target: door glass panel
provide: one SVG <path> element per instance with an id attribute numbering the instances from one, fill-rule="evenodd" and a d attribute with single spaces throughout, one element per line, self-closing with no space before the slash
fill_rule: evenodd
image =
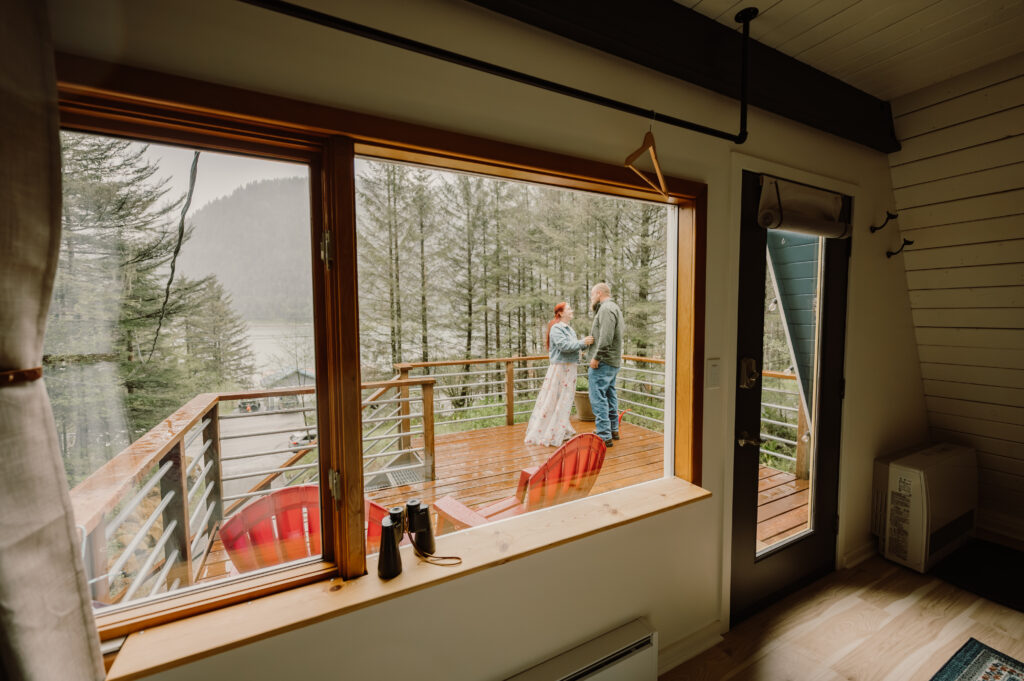
<path id="1" fill-rule="evenodd" d="M 756 548 L 759 553 L 812 528 L 814 452 L 813 429 L 819 341 L 819 306 L 824 238 L 774 230 L 767 234 L 761 406 Z"/>

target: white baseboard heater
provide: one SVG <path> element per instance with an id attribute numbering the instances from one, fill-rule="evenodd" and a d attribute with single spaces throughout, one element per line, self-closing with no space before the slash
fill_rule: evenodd
<path id="1" fill-rule="evenodd" d="M 641 618 L 611 631 L 512 677 L 506 681 L 657 681 L 657 656 L 658 652 L 657 633 Z"/>

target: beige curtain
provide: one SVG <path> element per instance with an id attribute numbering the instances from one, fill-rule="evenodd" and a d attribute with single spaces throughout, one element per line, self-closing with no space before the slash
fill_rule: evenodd
<path id="1" fill-rule="evenodd" d="M 59 455 L 51 408 L 42 379 L 0 384 L 0 678 L 13 681 L 103 679 L 104 673 L 63 467 Z M 56 268 L 60 238 L 60 164 L 55 74 L 45 4 L 36 0 L 5 0 L 0 21 L 0 373 L 41 366 L 44 328 Z"/>

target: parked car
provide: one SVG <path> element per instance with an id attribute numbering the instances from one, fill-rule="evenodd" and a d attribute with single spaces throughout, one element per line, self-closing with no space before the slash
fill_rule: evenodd
<path id="1" fill-rule="evenodd" d="M 261 402 L 257 399 L 250 399 L 248 400 L 240 400 L 238 406 L 238 411 L 249 413 L 259 411 L 261 407 Z"/>
<path id="2" fill-rule="evenodd" d="M 292 432 L 289 436 L 289 440 L 290 446 L 299 446 L 314 443 L 317 438 L 317 432 L 314 428 L 313 430 L 300 431 Z"/>

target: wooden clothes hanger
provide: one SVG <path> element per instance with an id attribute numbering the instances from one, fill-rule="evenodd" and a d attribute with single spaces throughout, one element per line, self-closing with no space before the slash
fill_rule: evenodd
<path id="1" fill-rule="evenodd" d="M 649 131 L 644 136 L 643 141 L 640 147 L 625 159 L 624 165 L 632 170 L 651 187 L 662 195 L 667 198 L 667 187 L 657 157 L 653 132 Z M 638 158 L 649 151 L 658 182 L 657 186 L 648 176 L 648 175 L 633 165 Z"/>

